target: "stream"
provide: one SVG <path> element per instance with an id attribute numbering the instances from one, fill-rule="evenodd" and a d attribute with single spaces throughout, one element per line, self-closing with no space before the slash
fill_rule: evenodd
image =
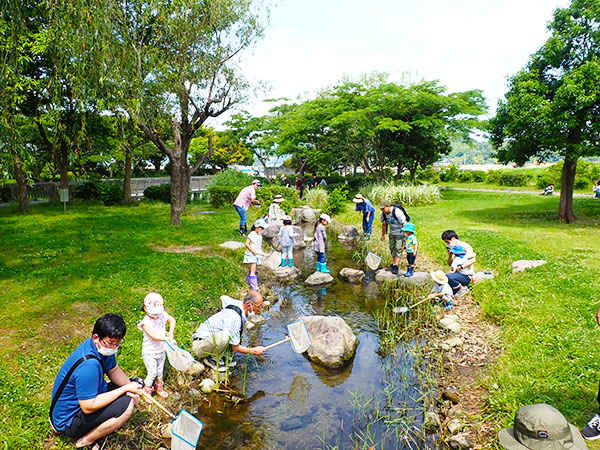
<path id="1" fill-rule="evenodd" d="M 360 341 L 354 359 L 343 370 L 329 371 L 311 363 L 302 355 L 296 354 L 288 343 L 273 348 L 260 357 L 236 355 L 238 366 L 233 371 L 230 387 L 244 394 L 244 399 L 234 404 L 222 393 L 212 393 L 208 402 L 188 406 L 205 424 L 196 449 L 368 449 L 372 446 L 377 449 L 420 449 L 437 447 L 434 438 L 420 433 L 424 411 L 424 399 L 428 394 L 423 382 L 426 364 L 417 348 L 425 343 L 417 341 L 404 342 L 398 345 L 394 356 L 383 356 L 378 353 L 379 346 L 378 327 L 373 311 L 383 308 L 385 302 L 375 282 L 361 285 L 349 285 L 337 278 L 332 286 L 325 288 L 307 288 L 302 281 L 315 270 L 315 259 L 309 243 L 306 249 L 296 251 L 294 264 L 303 271 L 296 283 L 270 288 L 277 297 L 263 314 L 267 322 L 245 333 L 245 339 L 252 345 L 268 345 L 284 338 L 287 333 L 286 325 L 302 315 L 337 315 L 344 318 Z M 328 266 L 334 276 L 344 267 L 357 267 L 352 260 L 352 253 L 333 239 L 329 239 L 327 250 Z"/>

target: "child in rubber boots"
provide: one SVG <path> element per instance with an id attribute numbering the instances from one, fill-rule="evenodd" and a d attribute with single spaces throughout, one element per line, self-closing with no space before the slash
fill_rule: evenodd
<path id="1" fill-rule="evenodd" d="M 403 274 L 406 277 L 410 277 L 413 275 L 414 271 L 417 254 L 418 245 L 418 241 L 415 232 L 415 226 L 412 222 L 408 222 L 403 226 L 402 230 L 405 236 L 405 247 L 407 259 L 407 272 Z"/>
<path id="2" fill-rule="evenodd" d="M 436 299 L 439 304 L 445 306 L 445 309 L 449 310 L 453 308 L 453 303 L 454 297 L 452 289 L 448 283 L 448 279 L 445 273 L 440 270 L 430 272 L 430 275 L 435 284 L 433 291 L 428 297 L 430 299 Z"/>
<path id="3" fill-rule="evenodd" d="M 249 264 L 249 273 L 247 279 L 247 283 L 251 290 L 258 291 L 257 270 L 257 265 L 261 265 L 261 258 L 266 255 L 262 251 L 262 233 L 267 226 L 266 222 L 262 219 L 258 219 L 253 225 L 245 243 L 246 249 L 244 256 L 243 263 Z"/>
<path id="4" fill-rule="evenodd" d="M 290 216 L 285 216 L 283 220 L 283 225 L 280 230 L 278 234 L 281 246 L 282 246 L 281 265 L 283 267 L 290 266 L 288 267 L 293 267 L 293 250 L 296 234 L 292 225 L 292 220 Z"/>
<path id="5" fill-rule="evenodd" d="M 147 370 L 144 389 L 147 394 L 152 395 L 153 389 L 153 383 L 155 382 L 156 393 L 163 398 L 168 398 L 168 393 L 164 391 L 163 376 L 164 366 L 166 354 L 165 351 L 165 339 L 174 339 L 174 333 L 176 322 L 174 318 L 164 311 L 164 301 L 161 295 L 155 292 L 152 292 L 145 296 L 143 310 L 147 313 L 142 321 L 138 323 L 137 328 L 143 331 L 142 357 Z M 166 331 L 166 324 L 169 323 L 169 332 Z"/>
<path id="6" fill-rule="evenodd" d="M 321 214 L 315 225 L 314 235 L 312 247 L 316 253 L 317 259 L 316 266 L 318 272 L 327 273 L 331 273 L 327 268 L 325 252 L 327 237 L 326 232 L 326 227 L 331 221 L 330 216 L 326 214 Z"/>

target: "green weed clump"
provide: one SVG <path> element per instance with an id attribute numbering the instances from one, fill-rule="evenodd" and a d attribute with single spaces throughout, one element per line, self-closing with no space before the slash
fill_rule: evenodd
<path id="1" fill-rule="evenodd" d="M 433 204 L 440 200 L 440 192 L 438 186 L 426 185 L 415 186 L 413 185 L 398 185 L 391 182 L 384 182 L 382 183 L 370 184 L 363 189 L 364 194 L 376 206 L 380 200 L 385 199 L 389 200 L 393 203 L 398 203 L 411 206 L 426 205 Z"/>
<path id="2" fill-rule="evenodd" d="M 313 208 L 318 209 L 323 209 L 327 203 L 329 199 L 329 194 L 325 188 L 321 187 L 316 187 L 304 193 L 303 200 L 309 205 Z"/>

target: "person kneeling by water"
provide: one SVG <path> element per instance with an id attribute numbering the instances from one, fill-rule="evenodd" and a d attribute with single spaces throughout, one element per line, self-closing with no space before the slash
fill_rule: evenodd
<path id="1" fill-rule="evenodd" d="M 243 328 L 243 323 L 256 314 L 260 314 L 263 302 L 262 295 L 256 291 L 251 291 L 240 301 L 225 295 L 221 296 L 221 300 L 223 309 L 209 318 L 200 325 L 193 335 L 192 352 L 200 359 L 205 359 L 206 365 L 217 371 L 226 371 L 228 367 L 234 367 L 236 362 L 232 360 L 227 362 L 222 359 L 230 345 L 233 352 L 245 354 L 262 355 L 266 348 L 262 346 L 250 347 L 241 345 L 241 340 Z"/>

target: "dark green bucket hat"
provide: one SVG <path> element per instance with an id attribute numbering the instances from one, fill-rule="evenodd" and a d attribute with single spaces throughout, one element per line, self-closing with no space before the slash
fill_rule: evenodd
<path id="1" fill-rule="evenodd" d="M 500 444 L 507 450 L 587 450 L 587 447 L 577 428 L 569 423 L 559 411 L 550 405 L 541 403 L 541 404 L 526 405 L 518 409 L 515 415 L 513 428 L 502 429 L 499 433 Z"/>

